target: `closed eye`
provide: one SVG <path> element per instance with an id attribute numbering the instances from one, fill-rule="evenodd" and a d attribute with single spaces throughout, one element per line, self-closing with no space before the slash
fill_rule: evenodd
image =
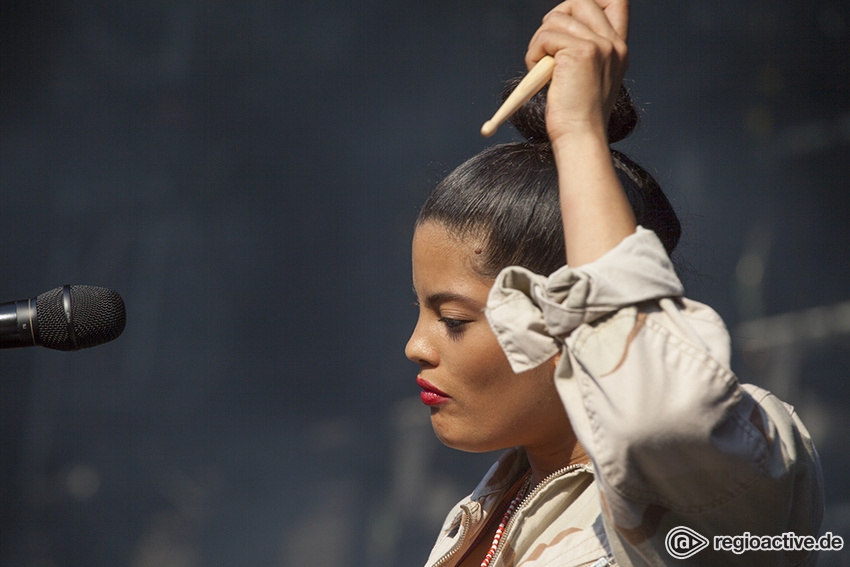
<path id="1" fill-rule="evenodd" d="M 470 323 L 470 321 L 445 317 L 440 317 L 438 321 L 444 324 L 451 338 L 458 338 L 464 331 L 466 325 Z"/>

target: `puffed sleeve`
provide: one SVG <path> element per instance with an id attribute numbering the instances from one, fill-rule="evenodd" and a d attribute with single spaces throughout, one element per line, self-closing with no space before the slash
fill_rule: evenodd
<path id="1" fill-rule="evenodd" d="M 730 338 L 720 317 L 710 308 L 682 297 L 683 290 L 663 246 L 653 232 L 640 228 L 598 261 L 576 268 L 564 267 L 547 278 L 516 267 L 506 268 L 498 277 L 488 299 L 487 318 L 515 372 L 528 370 L 561 353 L 554 379 L 576 435 L 592 459 L 600 489 L 603 518 L 615 556 L 622 565 L 666 565 L 671 558 L 664 545 L 665 535 L 682 524 L 710 540 L 716 535 L 756 534 L 774 536 L 788 532 L 817 535 L 822 515 L 822 483 L 817 456 L 808 433 L 792 408 L 762 389 L 740 384 L 729 368 Z M 814 557 L 806 551 L 734 553 L 709 547 L 691 560 L 697 564 L 800 565 Z"/>

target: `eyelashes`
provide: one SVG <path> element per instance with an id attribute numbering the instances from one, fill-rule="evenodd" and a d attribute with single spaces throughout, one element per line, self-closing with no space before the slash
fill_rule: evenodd
<path id="1" fill-rule="evenodd" d="M 459 339 L 465 331 L 468 324 L 472 322 L 471 320 L 460 319 L 442 316 L 437 319 L 445 328 L 450 339 Z M 417 300 L 414 300 L 411 305 L 420 309 L 421 303 Z"/>
<path id="2" fill-rule="evenodd" d="M 439 320 L 445 327 L 450 338 L 457 339 L 463 334 L 470 321 L 445 317 L 441 317 Z"/>

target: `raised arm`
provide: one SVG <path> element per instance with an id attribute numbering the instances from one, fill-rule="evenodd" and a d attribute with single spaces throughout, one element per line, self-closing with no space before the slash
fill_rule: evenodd
<path id="1" fill-rule="evenodd" d="M 561 207 L 569 266 L 575 267 L 598 259 L 635 231 L 636 223 L 630 206 L 614 170 L 607 139 L 607 124 L 628 64 L 626 41 L 628 26 L 628 4 L 626 0 L 567 0 L 548 13 L 530 43 L 525 62 L 531 68 L 545 55 L 552 55 L 556 63 L 548 95 L 546 119 L 558 169 Z"/>
<path id="2" fill-rule="evenodd" d="M 557 62 L 547 97 L 547 129 L 555 152 L 568 264 L 547 278 L 521 268 L 506 269 L 498 278 L 488 301 L 488 319 L 516 373 L 542 364 L 553 351 L 541 329 L 545 329 L 562 354 L 554 378 L 574 433 L 593 461 L 608 541 L 619 565 L 667 565 L 672 558 L 665 536 L 683 525 L 708 538 L 746 533 L 771 536 L 789 533 L 816 536 L 823 512 L 823 488 L 818 460 L 810 436 L 794 410 L 763 389 L 740 384 L 730 368 L 730 340 L 722 320 L 710 308 L 682 297 L 683 290 L 663 246 L 649 231 L 637 230 L 630 205 L 615 173 L 605 132 L 627 63 L 626 38 L 628 11 L 625 0 L 568 0 L 549 13 L 530 44 L 526 63 L 531 66 L 547 53 Z M 720 548 L 701 550 L 696 565 L 812 565 L 816 555 L 805 548 L 774 550 L 743 555 Z"/>

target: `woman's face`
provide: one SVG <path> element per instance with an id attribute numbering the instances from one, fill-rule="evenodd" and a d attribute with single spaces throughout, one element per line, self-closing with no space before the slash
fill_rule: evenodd
<path id="1" fill-rule="evenodd" d="M 474 269 L 482 248 L 477 242 L 456 239 L 438 222 L 427 222 L 416 229 L 412 247 L 413 283 L 419 306 L 419 319 L 405 350 L 407 358 L 419 364 L 420 370 L 417 380 L 423 388 L 422 399 L 431 409 L 432 424 L 439 439 L 448 446 L 467 451 L 479 452 L 496 450 L 514 446 L 541 447 L 563 439 L 565 431 L 570 431 L 568 419 L 553 382 L 554 360 L 522 374 L 514 374 L 487 321 L 483 311 L 493 280 L 479 275 Z"/>

